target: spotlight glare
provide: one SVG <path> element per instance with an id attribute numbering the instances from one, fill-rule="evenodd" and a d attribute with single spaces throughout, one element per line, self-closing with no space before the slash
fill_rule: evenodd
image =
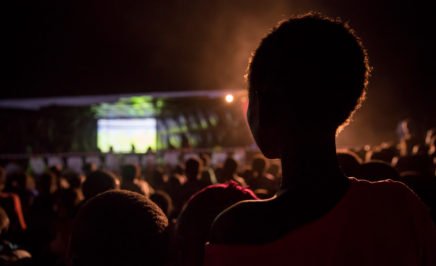
<path id="1" fill-rule="evenodd" d="M 234 96 L 231 94 L 227 94 L 225 97 L 225 101 L 228 103 L 232 103 L 234 100 Z"/>

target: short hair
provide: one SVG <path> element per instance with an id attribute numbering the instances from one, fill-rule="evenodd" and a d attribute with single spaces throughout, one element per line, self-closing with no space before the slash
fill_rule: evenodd
<path id="1" fill-rule="evenodd" d="M 169 194 L 167 192 L 160 190 L 158 190 L 154 192 L 156 193 L 151 194 L 149 198 L 161 208 L 163 212 L 168 216 L 166 217 L 170 217 L 174 207 L 173 208 L 173 203 L 171 198 Z"/>
<path id="2" fill-rule="evenodd" d="M 359 174 L 359 178 L 360 178 L 371 181 L 378 181 L 387 179 L 398 180 L 400 176 L 396 169 L 389 164 L 383 161 L 382 161 L 372 160 L 374 161 L 367 162 L 362 164 L 360 168 Z"/>
<path id="3" fill-rule="evenodd" d="M 263 39 L 251 59 L 247 75 L 250 99 L 255 94 L 259 94 L 263 105 L 268 107 L 270 113 L 295 115 L 296 119 L 301 119 L 300 124 L 311 125 L 324 125 L 329 128 L 336 129 L 342 124 L 346 124 L 354 111 L 359 107 L 365 96 L 365 92 L 370 70 L 366 52 L 360 40 L 349 26 L 338 19 L 331 19 L 315 13 L 312 13 L 297 17 L 293 17 L 281 23 L 269 34 Z M 278 116 L 277 119 L 284 120 L 282 116 Z"/>
<path id="4" fill-rule="evenodd" d="M 185 164 L 185 170 L 188 180 L 192 180 L 193 179 L 198 178 L 199 175 L 201 170 L 202 164 L 199 159 L 193 158 L 191 158 L 187 160 Z"/>
<path id="5" fill-rule="evenodd" d="M 137 178 L 139 170 L 138 166 L 133 164 L 125 164 L 127 165 L 123 165 L 121 169 L 121 175 L 123 180 L 132 181 L 136 178 Z"/>
<path id="6" fill-rule="evenodd" d="M 358 156 L 357 154 L 351 151 L 347 150 L 341 150 L 337 152 L 337 159 L 340 167 L 344 174 L 349 177 L 358 177 L 362 161 Z"/>
<path id="7" fill-rule="evenodd" d="M 223 170 L 226 174 L 234 174 L 236 173 L 238 168 L 238 164 L 236 160 L 230 157 L 229 157 L 224 161 Z"/>
<path id="8" fill-rule="evenodd" d="M 229 207 L 243 200 L 251 200 L 258 199 L 256 195 L 250 190 L 239 185 L 233 181 L 223 184 L 211 185 L 194 194 L 185 205 L 177 221 L 176 230 L 177 241 L 180 248 L 179 252 L 182 257 L 178 257 L 180 265 L 188 265 L 192 266 L 201 265 L 204 253 L 204 246 L 208 238 L 210 229 L 215 218 L 223 211 Z"/>
<path id="9" fill-rule="evenodd" d="M 79 210 L 72 232 L 69 250 L 69 258 L 73 266 L 103 265 L 118 266 L 164 265 L 168 246 L 168 238 L 167 234 L 168 220 L 160 208 L 150 200 L 137 193 L 119 190 L 113 190 L 98 195 L 90 200 Z"/>
<path id="10" fill-rule="evenodd" d="M 116 188 L 116 178 L 113 173 L 108 171 L 98 170 L 89 174 L 83 184 L 82 188 L 85 199 L 88 199 L 98 194 L 106 191 L 111 190 Z"/>

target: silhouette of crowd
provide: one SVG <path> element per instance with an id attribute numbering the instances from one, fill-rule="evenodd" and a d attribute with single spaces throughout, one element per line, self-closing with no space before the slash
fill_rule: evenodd
<path id="1" fill-rule="evenodd" d="M 167 218 L 168 233 L 166 258 L 173 265 L 202 265 L 204 254 L 204 245 L 209 239 L 209 231 L 213 221 L 221 211 L 242 200 L 272 198 L 279 190 L 281 179 L 281 165 L 274 160 L 269 160 L 258 154 L 241 166 L 230 154 L 222 163 L 215 166 L 210 165 L 210 154 L 202 153 L 172 167 L 161 165 L 142 167 L 136 164 L 124 164 L 115 172 L 93 165 L 85 164 L 82 171 L 78 173 L 70 169 L 61 169 L 61 166 L 47 168 L 44 174 L 38 175 L 19 167 L 11 162 L 0 169 L 0 228 L 1 238 L 0 261 L 7 261 L 11 265 L 67 265 L 69 240 L 78 211 L 89 200 L 106 191 L 112 191 L 107 197 L 110 202 L 105 208 L 88 207 L 92 210 L 97 209 L 123 218 L 124 222 L 132 222 L 134 209 L 131 213 L 119 214 L 129 205 L 129 198 L 123 203 L 117 203 L 117 197 L 133 197 L 132 201 L 138 200 L 150 205 L 155 204 L 161 209 L 155 210 L 164 222 Z M 374 181 L 389 179 L 403 182 L 413 189 L 432 211 L 433 220 L 436 221 L 436 163 L 436 130 L 429 130 L 426 139 L 423 135 L 407 154 L 402 154 L 403 139 L 374 146 L 343 150 L 338 150 L 337 157 L 342 170 L 348 176 Z M 99 217 L 94 220 L 102 226 L 111 226 L 103 233 L 110 235 L 128 228 L 132 229 L 135 235 L 140 233 L 141 224 L 124 224 L 113 217 Z M 89 265 L 102 265 L 103 261 Z M 91 243 L 87 240 L 79 240 L 84 243 Z M 136 193 L 125 193 L 120 191 L 128 191 Z M 89 247 L 97 254 L 95 248 Z M 19 260 L 20 264 L 12 263 Z"/>
<path id="2" fill-rule="evenodd" d="M 436 129 L 429 129 L 423 137 L 408 129 L 405 120 L 400 139 L 374 146 L 336 150 L 334 141 L 337 128 L 345 123 L 363 99 L 369 72 L 366 54 L 354 33 L 341 23 L 315 14 L 286 20 L 264 39 L 251 61 L 248 78 L 250 103 L 248 118 L 255 140 L 266 159 L 260 152 L 240 161 L 231 151 L 220 161 L 211 163 L 212 150 L 185 156 L 180 150 L 175 161 L 168 154 L 157 160 L 158 156 L 149 151 L 143 164 L 135 153 L 121 158 L 111 153 L 103 157 L 107 160 L 99 165 L 88 161 L 81 169 L 70 169 L 61 164 L 46 166 L 37 174 L 29 164 L 20 165 L 9 159 L 0 169 L 0 265 L 127 265 L 226 265 L 323 265 L 316 263 L 326 259 L 336 265 L 399 265 L 388 261 L 396 255 L 401 261 L 403 254 L 393 253 L 391 246 L 396 240 L 408 257 L 404 265 L 433 265 L 436 252 L 435 233 L 430 217 L 436 222 Z M 365 258 L 357 249 L 368 253 Z M 280 158 L 282 163 L 267 158 Z M 407 252 L 416 248 L 416 254 Z"/>

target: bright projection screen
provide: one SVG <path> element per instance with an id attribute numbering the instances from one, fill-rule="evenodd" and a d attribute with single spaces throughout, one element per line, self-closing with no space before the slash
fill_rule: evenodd
<path id="1" fill-rule="evenodd" d="M 154 151 L 156 148 L 156 119 L 152 118 L 147 118 L 143 119 L 98 119 L 97 145 L 102 152 L 108 152 L 112 145 L 114 152 L 121 152 L 126 153 L 131 151 L 133 144 L 137 153 L 144 153 L 150 146 Z"/>

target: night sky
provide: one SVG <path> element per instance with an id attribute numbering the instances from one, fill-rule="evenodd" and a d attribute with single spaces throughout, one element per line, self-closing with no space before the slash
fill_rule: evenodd
<path id="1" fill-rule="evenodd" d="M 373 71 L 366 105 L 356 118 L 356 122 L 343 137 L 345 143 L 358 132 L 369 140 L 373 134 L 383 139 L 390 137 L 398 120 L 407 116 L 416 117 L 428 124 L 434 123 L 436 115 L 435 106 L 436 92 L 436 30 L 430 1 L 374 1 L 327 0 L 266 1 L 243 0 L 239 1 L 195 0 L 148 1 L 132 0 L 102 0 L 34 1 L 24 0 L 3 4 L 8 28 L 3 36 L 12 49 L 3 50 L 8 59 L 3 62 L 7 69 L 0 95 L 0 99 L 145 92 L 161 91 L 238 89 L 245 87 L 243 77 L 249 55 L 264 34 L 280 20 L 292 15 L 314 10 L 334 17 L 338 16 L 349 22 L 361 37 L 368 50 Z"/>

